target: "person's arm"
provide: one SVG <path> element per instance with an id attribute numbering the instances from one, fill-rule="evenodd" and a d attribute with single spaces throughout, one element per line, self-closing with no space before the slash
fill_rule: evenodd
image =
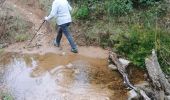
<path id="1" fill-rule="evenodd" d="M 47 21 L 54 17 L 56 15 L 58 7 L 56 3 L 54 2 L 53 1 L 52 8 L 52 9 L 49 16 L 44 18 L 46 19 L 44 20 L 48 20 Z"/>

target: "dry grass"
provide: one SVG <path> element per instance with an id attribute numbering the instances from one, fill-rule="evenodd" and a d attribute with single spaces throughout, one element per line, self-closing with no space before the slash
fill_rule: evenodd
<path id="1" fill-rule="evenodd" d="M 25 21 L 22 17 L 18 16 L 20 15 L 19 13 L 15 13 L 16 11 L 11 8 L 3 7 L 3 9 L 0 9 L 0 44 L 7 43 L 13 43 L 15 42 L 27 40 L 29 37 L 29 30 L 31 27 L 32 23 Z"/>

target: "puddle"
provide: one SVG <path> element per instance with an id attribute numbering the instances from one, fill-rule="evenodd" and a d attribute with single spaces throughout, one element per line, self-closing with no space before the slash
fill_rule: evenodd
<path id="1" fill-rule="evenodd" d="M 8 53 L 0 57 L 0 79 L 1 77 L 0 86 L 0 90 L 4 90 L 1 88 L 4 88 L 10 92 L 16 100 L 127 100 L 126 90 L 123 84 L 121 77 L 118 73 L 111 70 L 107 68 L 107 60 L 103 59 L 91 58 L 78 55 L 63 56 L 50 53 L 43 55 L 22 55 Z M 143 76 L 139 75 L 138 77 L 142 80 Z M 137 80 L 134 77 L 133 81 Z"/>

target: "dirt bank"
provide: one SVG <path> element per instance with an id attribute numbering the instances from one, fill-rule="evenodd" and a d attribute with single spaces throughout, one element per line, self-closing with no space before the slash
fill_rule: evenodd
<path id="1" fill-rule="evenodd" d="M 61 43 L 62 49 L 62 50 L 53 46 L 53 43 L 52 43 L 54 39 L 56 34 L 53 31 L 49 32 L 46 29 L 45 24 L 40 31 L 39 30 L 38 34 L 35 39 L 34 39 L 29 47 L 28 46 L 29 41 L 17 43 L 11 45 L 7 48 L 4 50 L 7 52 L 11 52 L 28 53 L 35 53 L 44 54 L 49 52 L 59 54 L 65 53 L 68 54 L 72 54 L 70 51 L 70 46 L 68 42 L 65 37 L 62 40 L 62 45 Z M 20 3 L 16 2 L 14 1 L 16 0 L 6 1 L 6 5 L 11 6 L 13 6 L 17 11 L 21 13 L 21 15 L 25 20 L 29 21 L 34 24 L 32 27 L 32 34 L 35 34 L 35 29 L 39 29 L 38 28 L 41 23 L 43 18 L 43 14 L 38 14 L 36 10 L 34 11 L 31 6 L 28 6 L 20 5 Z M 107 51 L 102 49 L 98 47 L 90 47 L 80 46 L 79 49 L 79 53 L 80 55 L 92 57 L 97 58 L 106 58 L 108 54 L 108 52 Z"/>

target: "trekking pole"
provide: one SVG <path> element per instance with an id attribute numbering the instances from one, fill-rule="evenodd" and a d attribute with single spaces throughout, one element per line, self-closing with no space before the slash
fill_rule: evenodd
<path id="1" fill-rule="evenodd" d="M 28 45 L 28 47 L 38 33 L 41 28 L 46 21 L 45 19 L 40 26 L 37 31 L 33 36 L 31 40 Z"/>

